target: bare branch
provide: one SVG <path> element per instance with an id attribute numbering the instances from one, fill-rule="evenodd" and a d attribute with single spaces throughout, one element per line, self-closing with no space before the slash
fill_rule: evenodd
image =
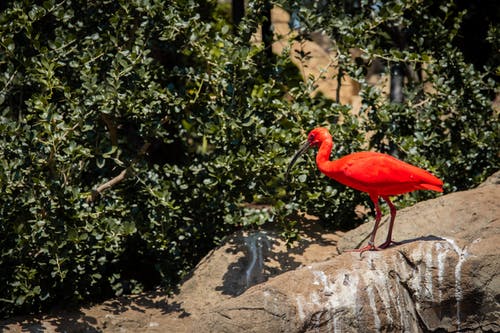
<path id="1" fill-rule="evenodd" d="M 111 188 L 117 184 L 124 180 L 131 171 L 134 164 L 146 153 L 149 148 L 151 144 L 148 142 L 146 142 L 139 151 L 137 155 L 127 168 L 123 170 L 115 177 L 103 184 L 102 184 L 92 191 L 91 195 L 87 199 L 88 203 L 94 202 L 103 192 Z"/>

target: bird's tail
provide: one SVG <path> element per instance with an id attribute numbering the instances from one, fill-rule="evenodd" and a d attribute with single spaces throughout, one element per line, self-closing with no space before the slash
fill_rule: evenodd
<path id="1" fill-rule="evenodd" d="M 427 171 L 422 169 L 416 168 L 416 170 L 414 170 L 414 175 L 417 180 L 418 178 L 417 184 L 418 182 L 418 187 L 419 189 L 430 190 L 438 192 L 443 192 L 443 181 Z"/>
<path id="2" fill-rule="evenodd" d="M 420 184 L 420 186 L 422 189 L 431 190 L 439 192 L 443 192 L 442 185 L 426 184 Z"/>

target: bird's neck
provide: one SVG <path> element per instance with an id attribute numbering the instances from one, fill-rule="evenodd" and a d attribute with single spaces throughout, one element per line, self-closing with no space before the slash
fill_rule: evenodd
<path id="1" fill-rule="evenodd" d="M 330 161 L 330 155 L 332 150 L 333 144 L 333 142 L 331 138 L 327 139 L 325 139 L 321 144 L 319 148 L 319 150 L 316 156 L 316 163 L 320 171 L 325 174 L 330 173 L 334 170 L 335 166 L 334 162 Z"/>

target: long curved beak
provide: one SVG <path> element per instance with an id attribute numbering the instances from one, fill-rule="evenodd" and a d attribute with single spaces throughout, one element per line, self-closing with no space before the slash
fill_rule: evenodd
<path id="1" fill-rule="evenodd" d="M 289 173 L 291 169 L 296 162 L 298 158 L 309 149 L 311 145 L 309 141 L 306 140 L 302 145 L 300 149 L 296 152 L 292 158 L 290 163 L 288 166 L 286 173 L 286 178 L 284 179 L 288 180 L 289 178 Z"/>

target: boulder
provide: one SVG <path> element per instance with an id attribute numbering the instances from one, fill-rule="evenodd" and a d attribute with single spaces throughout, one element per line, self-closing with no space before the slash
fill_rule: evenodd
<path id="1" fill-rule="evenodd" d="M 454 193 L 423 202 L 398 212 L 394 236 L 404 244 L 383 251 L 359 253 L 345 252 L 333 259 L 304 266 L 272 278 L 266 282 L 253 287 L 237 297 L 225 300 L 213 307 L 205 309 L 194 324 L 193 331 L 218 332 L 393 332 L 462 331 L 500 331 L 500 308 L 498 304 L 500 287 L 499 271 L 500 215 L 500 190 L 498 184 L 499 172 L 481 186 L 469 191 Z M 345 234 L 338 244 L 340 251 L 362 245 L 368 238 L 373 226 L 373 221 Z M 385 238 L 385 229 L 378 234 Z"/>
<path id="2" fill-rule="evenodd" d="M 500 236 L 491 234 L 461 248 L 453 239 L 420 240 L 379 252 L 367 252 L 361 256 L 357 253 L 345 253 L 331 260 L 306 266 L 280 275 L 250 289 L 240 296 L 225 301 L 212 308 L 206 310 L 195 324 L 193 331 L 216 332 L 367 332 L 494 331 L 499 330 L 500 314 L 497 302 L 500 286 L 497 244 L 500 240 Z"/>

